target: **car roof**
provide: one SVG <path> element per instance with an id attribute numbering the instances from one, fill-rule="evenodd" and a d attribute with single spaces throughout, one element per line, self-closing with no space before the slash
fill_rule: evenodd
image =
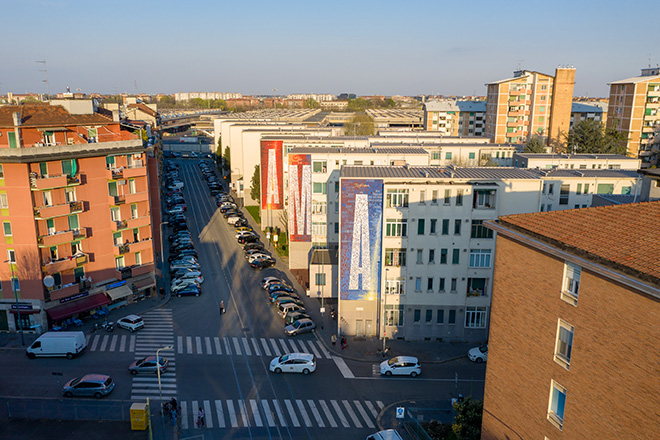
<path id="1" fill-rule="evenodd" d="M 418 358 L 410 356 L 396 356 L 398 357 L 393 358 L 397 360 L 397 362 L 411 362 L 416 363 L 418 362 Z"/>
<path id="2" fill-rule="evenodd" d="M 92 381 L 96 382 L 98 381 L 103 382 L 107 380 L 110 376 L 102 374 L 87 374 L 80 377 L 80 380 L 85 381 Z"/>
<path id="3" fill-rule="evenodd" d="M 141 318 L 140 316 L 134 314 L 128 315 L 120 319 L 129 319 L 133 320 L 136 319 Z"/>
<path id="4" fill-rule="evenodd" d="M 288 353 L 289 359 L 298 359 L 310 361 L 314 359 L 314 355 L 310 353 Z"/>

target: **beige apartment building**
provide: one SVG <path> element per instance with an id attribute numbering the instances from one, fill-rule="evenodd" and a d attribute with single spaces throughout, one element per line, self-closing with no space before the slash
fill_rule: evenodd
<path id="1" fill-rule="evenodd" d="M 575 69 L 571 67 L 558 67 L 554 76 L 533 71 L 521 70 L 514 72 L 514 77 L 487 84 L 488 89 L 487 96 L 485 134 L 493 143 L 524 143 L 533 136 L 539 136 L 547 141 L 569 131 L 570 125 Z"/>
<path id="2" fill-rule="evenodd" d="M 449 136 L 484 136 L 485 132 L 485 125 L 486 105 L 486 101 L 464 101 L 445 100 L 441 101 L 431 101 L 424 104 L 424 130 L 438 132 Z"/>

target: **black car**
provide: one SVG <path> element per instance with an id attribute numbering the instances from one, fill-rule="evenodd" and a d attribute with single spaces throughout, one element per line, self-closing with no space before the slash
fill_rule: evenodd
<path id="1" fill-rule="evenodd" d="M 247 219 L 245 218 L 241 218 L 234 223 L 234 227 L 237 228 L 247 226 L 249 226 L 249 223 Z"/>
<path id="2" fill-rule="evenodd" d="M 227 218 L 233 215 L 237 215 L 238 216 L 243 217 L 243 216 L 242 212 L 236 210 L 236 208 L 231 208 L 224 211 L 223 215 L 226 219 Z"/>
<path id="3" fill-rule="evenodd" d="M 177 291 L 176 294 L 177 297 L 186 296 L 193 296 L 198 297 L 201 293 L 201 287 L 199 287 L 193 284 L 190 285 L 182 289 Z"/>
<path id="4" fill-rule="evenodd" d="M 251 262 L 250 265 L 252 268 L 259 269 L 267 268 L 272 266 L 276 263 L 274 259 L 259 259 Z"/>
<path id="5" fill-rule="evenodd" d="M 188 230 L 187 224 L 184 222 L 180 223 L 170 223 L 174 232 L 179 231 Z"/>
<path id="6" fill-rule="evenodd" d="M 259 241 L 259 237 L 255 235 L 245 235 L 247 236 L 242 236 L 238 238 L 238 244 L 254 243 Z"/>
<path id="7" fill-rule="evenodd" d="M 193 249 L 182 249 L 176 253 L 172 253 L 168 258 L 168 262 L 172 262 L 172 261 L 180 259 L 185 256 L 192 256 L 197 258 L 198 257 L 197 252 Z"/>
<path id="8" fill-rule="evenodd" d="M 184 237 L 192 238 L 192 236 L 189 231 L 180 231 L 170 234 L 167 239 L 171 242 L 172 242 L 179 238 Z"/>
<path id="9" fill-rule="evenodd" d="M 244 245 L 243 248 L 245 251 L 252 250 L 263 250 L 264 248 L 263 244 L 259 242 L 251 242 Z"/>
<path id="10" fill-rule="evenodd" d="M 237 212 L 239 211 L 236 211 L 237 207 L 234 203 L 233 207 L 232 205 L 226 205 L 221 207 L 220 210 L 221 213 L 224 213 L 230 210 L 232 210 Z"/>
<path id="11" fill-rule="evenodd" d="M 171 247 L 169 251 L 173 254 L 177 254 L 182 251 L 185 250 L 194 249 L 194 246 L 192 242 L 184 242 Z"/>

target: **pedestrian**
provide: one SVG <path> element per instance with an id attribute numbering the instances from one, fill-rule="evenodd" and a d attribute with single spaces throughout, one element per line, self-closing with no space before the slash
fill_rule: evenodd
<path id="1" fill-rule="evenodd" d="M 170 406 L 171 410 L 175 411 L 175 413 L 178 409 L 177 402 L 175 398 L 173 397 L 170 402 Z"/>
<path id="2" fill-rule="evenodd" d="M 173 409 L 170 409 L 170 413 L 172 421 L 172 425 L 175 426 L 177 425 L 177 411 Z"/>
<path id="3" fill-rule="evenodd" d="M 341 346 L 342 350 L 346 348 L 347 344 L 347 341 L 345 336 L 342 336 L 341 339 Z"/>
<path id="4" fill-rule="evenodd" d="M 204 418 L 205 414 L 203 409 L 200 407 L 199 407 L 197 423 L 197 428 L 201 428 L 205 427 L 205 422 Z"/>
<path id="5" fill-rule="evenodd" d="M 161 299 L 165 299 L 165 291 L 164 287 L 160 287 L 159 292 L 160 290 L 160 293 Z"/>
<path id="6" fill-rule="evenodd" d="M 335 346 L 337 341 L 337 338 L 336 334 L 333 333 L 331 337 L 331 341 L 333 346 Z"/>
<path id="7" fill-rule="evenodd" d="M 224 315 L 225 310 L 224 301 L 221 301 L 220 304 L 219 308 L 221 316 L 223 313 Z"/>

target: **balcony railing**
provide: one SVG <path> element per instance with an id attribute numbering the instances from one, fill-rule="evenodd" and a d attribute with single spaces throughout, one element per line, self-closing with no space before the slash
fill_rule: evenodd
<path id="1" fill-rule="evenodd" d="M 80 176 L 70 176 L 66 174 L 57 176 L 40 177 L 34 172 L 30 174 L 30 185 L 32 190 L 41 190 L 57 188 L 78 185 L 80 184 Z"/>
<path id="2" fill-rule="evenodd" d="M 47 219 L 56 217 L 65 216 L 70 214 L 83 212 L 84 208 L 84 205 L 82 201 L 76 201 L 58 205 L 35 207 L 34 212 L 35 219 Z"/>
<path id="3" fill-rule="evenodd" d="M 87 237 L 87 228 L 81 228 L 73 230 L 59 231 L 51 234 L 40 236 L 37 239 L 39 247 L 50 247 L 72 242 L 76 240 L 79 240 Z"/>
<path id="4" fill-rule="evenodd" d="M 42 265 L 42 271 L 47 274 L 52 274 L 66 270 L 72 270 L 77 267 L 88 262 L 88 258 L 87 254 L 80 253 L 76 255 L 68 257 L 55 260 L 48 261 Z"/>
<path id="5" fill-rule="evenodd" d="M 126 203 L 126 199 L 124 195 L 110 195 L 109 198 L 109 204 L 112 205 L 120 205 Z"/>

